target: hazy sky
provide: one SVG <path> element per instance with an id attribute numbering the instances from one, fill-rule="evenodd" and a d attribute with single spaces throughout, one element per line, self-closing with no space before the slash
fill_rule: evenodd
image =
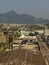
<path id="1" fill-rule="evenodd" d="M 23 14 L 24 13 L 25 14 L 26 13 L 36 17 L 37 17 L 41 18 L 39 17 L 43 18 L 48 18 L 49 20 L 49 0 L 0 0 L 0 13 L 7 12 L 11 10 L 15 10 L 14 11 L 21 14 L 22 13 Z"/>

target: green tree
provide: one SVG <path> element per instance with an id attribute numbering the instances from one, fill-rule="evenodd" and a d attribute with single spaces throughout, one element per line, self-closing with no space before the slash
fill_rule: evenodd
<path id="1" fill-rule="evenodd" d="M 35 35 L 39 35 L 39 33 L 37 32 L 35 32 Z"/>
<path id="2" fill-rule="evenodd" d="M 27 35 L 32 36 L 36 35 L 35 34 L 31 32 Z"/>

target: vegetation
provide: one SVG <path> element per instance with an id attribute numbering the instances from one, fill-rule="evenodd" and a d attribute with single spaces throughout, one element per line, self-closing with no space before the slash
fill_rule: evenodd
<path id="1" fill-rule="evenodd" d="M 34 36 L 35 34 L 31 32 L 27 35 L 30 36 Z"/>
<path id="2" fill-rule="evenodd" d="M 35 35 L 39 35 L 39 33 L 37 32 L 35 32 Z"/>
<path id="3" fill-rule="evenodd" d="M 40 29 L 45 29 L 43 26 L 33 25 L 33 29 L 39 29 L 42 30 Z"/>
<path id="4" fill-rule="evenodd" d="M 20 31 L 16 33 L 15 36 L 16 37 L 20 37 L 21 34 Z"/>
<path id="5" fill-rule="evenodd" d="M 31 32 L 27 35 L 30 36 L 35 36 L 40 34 L 37 32 L 33 33 Z"/>
<path id="6" fill-rule="evenodd" d="M 49 30 L 49 24 L 45 24 L 45 25 Z"/>
<path id="7" fill-rule="evenodd" d="M 0 51 L 5 51 L 8 47 L 8 43 L 0 43 Z"/>

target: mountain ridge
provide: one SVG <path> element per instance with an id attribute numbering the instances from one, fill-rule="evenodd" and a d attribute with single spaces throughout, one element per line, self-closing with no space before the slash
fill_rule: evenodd
<path id="1" fill-rule="evenodd" d="M 39 24 L 38 23 L 44 24 L 42 23 L 49 23 L 49 20 L 48 19 L 38 18 L 35 17 L 27 14 L 19 14 L 12 10 L 6 13 L 0 14 L 0 23 L 11 23 L 24 24 L 37 24 L 35 23 Z"/>

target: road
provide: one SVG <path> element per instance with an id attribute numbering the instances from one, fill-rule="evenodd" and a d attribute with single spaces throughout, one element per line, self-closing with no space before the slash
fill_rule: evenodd
<path id="1" fill-rule="evenodd" d="M 49 50 L 45 42 L 43 42 L 41 38 L 38 38 L 38 40 L 41 52 L 43 56 L 46 60 L 47 65 L 49 65 Z"/>

